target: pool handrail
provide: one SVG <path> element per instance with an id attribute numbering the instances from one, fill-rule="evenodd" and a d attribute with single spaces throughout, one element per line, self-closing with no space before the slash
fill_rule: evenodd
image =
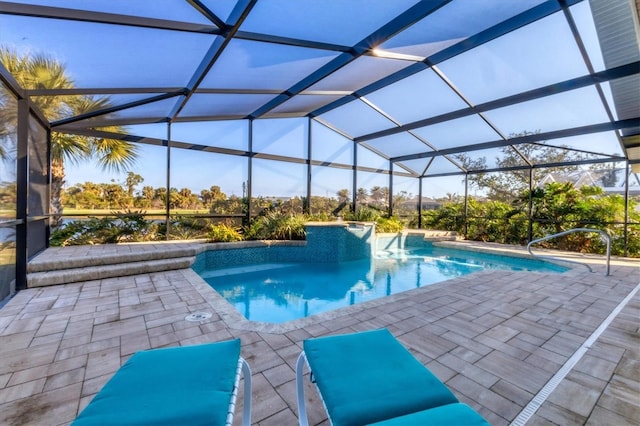
<path id="1" fill-rule="evenodd" d="M 606 254 L 607 258 L 606 263 L 606 271 L 605 276 L 610 276 L 610 265 L 611 243 L 611 237 L 604 230 L 589 228 L 576 228 L 554 234 L 530 241 L 527 246 L 527 249 L 530 255 L 534 257 L 552 259 L 557 259 L 552 256 L 538 255 L 533 253 L 531 249 L 532 245 L 537 243 L 573 233 L 578 232 L 592 232 L 599 233 L 606 242 L 607 246 Z M 572 263 L 586 266 L 590 272 L 593 272 L 592 267 L 585 263 L 576 261 L 562 259 L 563 262 Z"/>

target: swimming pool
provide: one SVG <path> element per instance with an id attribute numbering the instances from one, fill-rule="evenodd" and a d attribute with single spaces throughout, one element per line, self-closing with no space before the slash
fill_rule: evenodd
<path id="1" fill-rule="evenodd" d="M 484 270 L 496 269 L 518 271 L 552 272 L 559 273 L 566 271 L 565 267 L 542 261 L 443 248 L 433 247 L 379 251 L 370 259 L 333 263 L 263 263 L 199 271 L 200 276 L 240 312 L 247 319 L 260 322 L 281 323 L 293 320 L 413 289 Z"/>

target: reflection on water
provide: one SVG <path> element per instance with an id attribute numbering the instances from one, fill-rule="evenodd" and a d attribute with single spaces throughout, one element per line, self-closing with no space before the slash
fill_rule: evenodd
<path id="1" fill-rule="evenodd" d="M 273 264 L 242 273 L 230 273 L 223 271 L 211 271 L 203 273 L 207 282 L 249 320 L 279 323 L 382 297 L 483 270 L 492 269 L 521 270 L 553 272 L 564 272 L 564 268 L 544 262 L 444 249 L 428 249 L 379 252 L 374 259 L 332 264 Z"/>

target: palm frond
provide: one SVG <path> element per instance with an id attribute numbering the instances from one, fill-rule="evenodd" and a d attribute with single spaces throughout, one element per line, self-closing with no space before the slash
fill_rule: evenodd
<path id="1" fill-rule="evenodd" d="M 89 138 L 83 136 L 71 135 L 54 132 L 52 135 L 52 143 L 51 147 L 53 159 L 59 161 L 63 160 L 75 164 L 82 160 L 89 158 L 92 152 L 92 147 Z"/>
<path id="2" fill-rule="evenodd" d="M 0 46 L 0 60 L 8 71 L 12 74 L 21 87 L 28 89 L 66 89 L 74 87 L 74 83 L 66 73 L 64 64 L 52 57 L 44 54 L 19 53 L 15 50 L 7 47 Z M 71 110 L 68 104 L 69 97 L 49 96 L 36 96 L 31 99 L 48 119 L 52 121 L 71 115 Z"/>
<path id="3" fill-rule="evenodd" d="M 112 139 L 92 139 L 92 147 L 94 154 L 96 154 L 98 163 L 103 169 L 117 171 L 127 170 L 134 165 L 138 154 L 138 147 L 131 143 L 125 141 Z"/>
<path id="4" fill-rule="evenodd" d="M 111 106 L 111 101 L 109 97 L 105 96 L 100 97 L 92 96 L 81 96 L 69 101 L 69 104 L 72 108 L 75 114 L 78 115 L 100 110 L 107 108 Z"/>
<path id="5" fill-rule="evenodd" d="M 52 57 L 44 54 L 37 54 L 29 57 L 27 63 L 25 81 L 30 89 L 60 89 L 73 88 L 75 83 L 67 76 L 64 64 Z"/>

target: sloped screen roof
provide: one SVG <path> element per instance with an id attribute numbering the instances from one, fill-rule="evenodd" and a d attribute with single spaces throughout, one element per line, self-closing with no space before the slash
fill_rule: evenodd
<path id="1" fill-rule="evenodd" d="M 585 162 L 626 160 L 640 164 L 640 61 L 637 12 L 629 0 L 483 0 L 477 1 L 459 0 L 137 0 L 38 0 L 18 2 L 0 1 L 0 46 L 23 52 L 44 52 L 63 62 L 75 86 L 71 89 L 57 90 L 37 89 L 26 92 L 30 96 L 109 96 L 110 107 L 78 116 L 49 117 L 55 131 L 88 134 L 109 125 L 132 126 L 163 122 L 184 123 L 307 116 L 416 176 L 433 176 L 468 172 L 457 154 L 499 156 L 509 149 L 520 153 L 522 168 L 536 165 L 517 149 L 520 144 L 541 144 L 579 152 Z"/>

